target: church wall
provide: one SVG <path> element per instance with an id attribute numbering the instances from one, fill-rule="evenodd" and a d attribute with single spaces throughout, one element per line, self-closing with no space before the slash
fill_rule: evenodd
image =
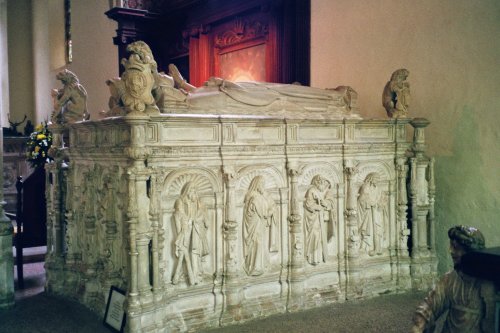
<path id="1" fill-rule="evenodd" d="M 8 56 L 9 88 L 8 92 L 10 103 L 9 108 L 3 116 L 3 124 L 8 127 L 7 114 L 10 112 L 11 121 L 18 121 L 22 120 L 25 114 L 32 119 L 34 118 L 34 100 L 35 96 L 32 75 L 33 68 L 32 51 L 31 3 L 31 0 L 20 0 L 18 1 L 7 1 L 7 9 L 8 13 L 7 18 Z"/>
<path id="2" fill-rule="evenodd" d="M 62 86 L 55 78 L 59 71 L 66 68 L 74 72 L 88 92 L 88 106 L 93 118 L 97 118 L 99 111 L 107 108 L 109 93 L 104 80 L 118 75 L 118 61 L 117 50 L 112 41 L 117 24 L 105 16 L 104 12 L 110 9 L 108 1 L 71 1 L 71 32 L 73 44 L 73 62 L 65 65 L 61 55 L 61 33 L 64 27 L 61 17 L 62 0 L 8 1 L 7 12 L 8 21 L 7 25 L 8 37 L 10 114 L 12 119 L 21 120 L 25 113 L 35 124 L 49 119 L 52 109 L 52 101 L 49 90 Z M 60 10 L 50 10 L 55 8 Z"/>
<path id="3" fill-rule="evenodd" d="M 363 117 L 385 118 L 385 111 L 381 102 L 382 88 L 396 68 L 407 68 L 410 72 L 411 93 L 410 116 L 427 118 L 432 122 L 425 132 L 429 150 L 436 159 L 437 198 L 436 205 L 436 238 L 441 274 L 451 266 L 448 251 L 447 229 L 456 224 L 470 224 L 478 227 L 486 236 L 488 246 L 500 246 L 500 235 L 497 216 L 500 197 L 500 179 L 497 174 L 500 164 L 499 138 L 497 129 L 500 100 L 496 91 L 500 83 L 497 67 L 500 56 L 500 2 L 492 0 L 475 3 L 466 0 L 424 1 L 413 2 L 392 0 L 371 1 L 342 1 L 312 0 L 311 51 L 311 86 L 333 87 L 340 83 L 352 86 L 358 93 L 361 113 Z"/>
<path id="4" fill-rule="evenodd" d="M 67 68 L 76 74 L 86 89 L 88 94 L 88 109 L 91 114 L 91 119 L 99 119 L 99 111 L 108 109 L 109 90 L 105 83 L 106 80 L 118 76 L 118 52 L 117 48 L 113 43 L 113 38 L 116 34 L 117 25 L 115 21 L 110 20 L 104 13 L 110 9 L 109 1 L 95 0 L 89 1 L 72 1 L 72 29 L 73 51 L 73 63 Z"/>

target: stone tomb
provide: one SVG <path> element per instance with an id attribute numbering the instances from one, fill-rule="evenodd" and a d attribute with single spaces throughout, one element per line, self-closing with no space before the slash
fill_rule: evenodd
<path id="1" fill-rule="evenodd" d="M 47 291 L 72 297 L 101 314 L 105 311 L 108 292 L 112 286 L 126 291 L 126 332 L 160 332 L 187 331 L 230 324 L 286 311 L 297 311 L 329 303 L 412 289 L 429 288 L 436 275 L 434 236 L 434 183 L 433 160 L 425 156 L 424 128 L 429 124 L 426 119 L 409 119 L 404 115 L 387 120 L 362 120 L 358 113 L 356 92 L 351 88 L 321 89 L 292 85 L 250 82 L 238 84 L 213 77 L 201 87 L 193 87 L 183 80 L 175 67 L 169 66 L 170 75 L 159 73 L 151 51 L 143 41 L 128 45 L 129 58 L 122 61 L 125 71 L 122 77 L 107 81 L 111 94 L 107 119 L 70 123 L 74 114 L 66 109 L 80 110 L 76 117 L 85 117 L 85 102 L 78 106 L 57 104 L 56 124 L 52 125 L 54 163 L 47 164 L 48 252 L 46 264 Z M 414 127 L 413 141 L 406 140 L 409 123 Z"/>
<path id="2" fill-rule="evenodd" d="M 247 115 L 178 113 L 147 115 L 130 114 L 125 116 L 52 127 L 55 139 L 55 163 L 48 165 L 48 220 L 47 291 L 75 298 L 98 313 L 104 314 L 109 288 L 115 286 L 126 291 L 127 332 L 158 332 L 185 331 L 228 324 L 288 311 L 297 311 L 329 303 L 374 296 L 381 293 L 429 288 L 436 275 L 437 263 L 433 241 L 434 219 L 434 188 L 433 161 L 425 156 L 423 128 L 428 122 L 421 119 L 364 120 L 357 117 L 310 119 L 302 113 L 283 112 L 282 116 L 265 116 L 249 111 Z M 406 141 L 410 122 L 415 128 L 414 141 Z M 61 141 L 64 131 L 70 133 L 66 145 Z"/>

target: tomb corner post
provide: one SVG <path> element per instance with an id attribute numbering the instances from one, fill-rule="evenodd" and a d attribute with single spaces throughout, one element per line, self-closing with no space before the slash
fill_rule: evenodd
<path id="1" fill-rule="evenodd" d="M 437 259 L 434 247 L 434 199 L 435 193 L 434 170 L 434 160 L 426 156 L 425 129 L 430 123 L 427 119 L 421 118 L 415 118 L 409 123 L 414 127 L 413 143 L 411 149 L 413 155 L 410 159 L 410 195 L 412 244 L 411 253 L 411 268 L 412 284 L 414 289 L 428 289 L 432 284 L 436 276 L 437 270 Z"/>
<path id="2" fill-rule="evenodd" d="M 47 275 L 46 290 L 54 292 L 61 291 L 64 287 L 65 275 L 64 266 L 66 245 L 65 247 L 66 225 L 66 200 L 67 192 L 68 166 L 66 153 L 68 149 L 64 141 L 64 137 L 68 135 L 69 128 L 65 125 L 57 124 L 50 124 L 49 128 L 53 136 L 52 146 L 49 150 L 49 154 L 53 159 L 53 163 L 47 163 L 45 166 L 45 193 L 47 212 L 47 251 L 45 263 Z"/>
<path id="3" fill-rule="evenodd" d="M 160 215 L 159 211 L 160 205 L 160 196 L 158 175 L 153 171 L 150 178 L 149 199 L 150 203 L 149 208 L 149 213 L 151 220 L 152 238 L 151 243 L 152 289 L 155 302 L 161 301 L 163 287 L 160 280 L 160 241 L 160 232 L 161 228 L 160 223 Z"/>
<path id="4" fill-rule="evenodd" d="M 151 184 L 150 171 L 147 167 L 147 160 L 150 155 L 150 149 L 146 145 L 146 128 L 149 120 L 149 116 L 128 114 L 124 119 L 129 127 L 130 144 L 124 149 L 130 163 L 127 170 L 128 182 L 128 204 L 127 219 L 129 243 L 129 253 L 130 275 L 127 309 L 127 325 L 130 331 L 137 331 L 140 324 L 141 307 L 147 306 L 153 302 L 152 287 L 150 283 L 150 258 L 149 247 L 152 241 L 153 231 L 152 232 L 153 222 L 149 213 L 150 207 L 150 199 L 148 199 L 148 183 Z"/>

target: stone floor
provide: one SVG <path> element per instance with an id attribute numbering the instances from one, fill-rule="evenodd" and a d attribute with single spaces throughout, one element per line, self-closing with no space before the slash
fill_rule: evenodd
<path id="1" fill-rule="evenodd" d="M 238 325 L 200 331 L 204 333 L 275 333 L 284 332 L 288 333 L 319 332 L 409 332 L 411 324 L 411 317 L 416 306 L 424 298 L 424 293 L 405 293 L 385 295 L 366 300 L 357 300 L 334 304 L 302 312 L 281 314 L 262 319 L 251 321 Z M 0 311 L 0 333 L 14 333 L 18 332 L 43 333 L 67 332 L 72 333 L 108 333 L 113 331 L 102 324 L 102 319 L 81 305 L 73 301 L 48 295 L 44 292 L 45 274 L 43 263 L 28 263 L 24 266 L 25 282 L 25 290 L 16 290 L 16 303 L 14 307 L 8 310 Z"/>

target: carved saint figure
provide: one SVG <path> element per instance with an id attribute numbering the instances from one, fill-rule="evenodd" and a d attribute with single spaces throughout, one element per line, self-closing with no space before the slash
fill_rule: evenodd
<path id="1" fill-rule="evenodd" d="M 462 256 L 471 251 L 482 250 L 485 246 L 485 238 L 477 228 L 460 225 L 449 229 L 448 234 L 450 241 L 450 252 L 454 265 L 454 269 L 444 275 L 425 299 L 418 307 L 414 316 L 412 332 L 434 332 L 435 321 L 443 314 L 447 315 L 441 332 L 494 332 L 495 315 L 495 289 L 492 282 L 469 276 L 462 271 Z"/>
<path id="2" fill-rule="evenodd" d="M 385 232 L 388 222 L 387 198 L 378 184 L 379 180 L 378 174 L 374 172 L 367 175 L 364 182 L 360 188 L 358 199 L 358 226 L 361 237 L 361 248 L 367 250 L 370 256 L 382 254 L 382 243 L 384 239 Z"/>
<path id="3" fill-rule="evenodd" d="M 73 122 L 81 120 L 87 120 L 91 117 L 87 110 L 87 93 L 84 87 L 79 82 L 79 80 L 75 74 L 66 69 L 56 74 L 56 79 L 60 80 L 63 85 L 63 87 L 59 89 L 53 89 L 51 93 L 53 100 L 53 105 L 52 122 L 59 123 Z"/>
<path id="4" fill-rule="evenodd" d="M 181 276 L 183 264 L 184 262 L 186 267 L 190 284 L 193 285 L 201 282 L 202 274 L 202 258 L 209 254 L 209 249 L 207 235 L 208 224 L 206 208 L 198 197 L 197 191 L 195 186 L 192 182 L 188 182 L 182 187 L 180 197 L 175 201 L 173 218 L 175 222 L 177 237 L 175 243 L 175 252 L 178 259 L 177 266 L 171 283 L 177 284 Z"/>
<path id="5" fill-rule="evenodd" d="M 331 185 L 329 181 L 320 175 L 315 175 L 311 182 L 311 186 L 306 192 L 304 204 L 304 216 L 306 235 L 305 244 L 306 246 L 305 251 L 308 262 L 313 265 L 317 265 L 321 262 L 326 262 L 327 253 L 328 229 L 326 222 L 335 220 L 334 215 L 334 202 L 333 197 L 328 195 L 328 190 Z M 331 231 L 335 230 L 332 226 Z"/>
<path id="6" fill-rule="evenodd" d="M 409 71 L 405 69 L 397 69 L 392 75 L 390 81 L 388 81 L 384 89 L 382 99 L 382 103 L 386 110 L 389 117 L 392 118 L 402 118 L 407 117 L 410 98 L 410 85 L 406 80 L 409 74 Z"/>
<path id="7" fill-rule="evenodd" d="M 275 219 L 276 204 L 265 189 L 265 182 L 263 176 L 256 176 L 251 182 L 247 193 L 244 200 L 243 225 L 244 257 L 244 268 L 248 276 L 257 276 L 263 274 L 266 254 L 265 249 L 267 241 L 269 241 L 270 252 L 277 252 L 277 243 L 276 239 L 277 233 L 276 217 Z M 269 232 L 265 231 L 270 228 Z"/>

